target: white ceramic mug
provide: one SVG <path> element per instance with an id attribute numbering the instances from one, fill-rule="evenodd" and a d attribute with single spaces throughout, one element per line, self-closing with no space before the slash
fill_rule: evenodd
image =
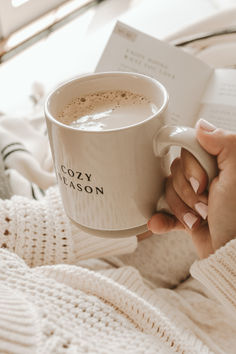
<path id="1" fill-rule="evenodd" d="M 189 150 L 199 161 L 207 172 L 210 180 L 215 176 L 216 172 L 215 160 L 201 148 L 196 139 L 194 128 L 165 126 L 165 115 L 168 104 L 168 94 L 164 86 L 157 81 L 144 75 L 134 73 L 114 72 L 83 75 L 57 87 L 48 97 L 45 104 L 45 113 L 55 170 L 65 210 L 69 218 L 79 227 L 92 234 L 105 237 L 120 237 L 134 235 L 145 231 L 147 222 L 156 209 L 157 201 L 163 193 L 165 177 L 161 165 L 161 159 L 171 145 L 179 145 Z M 88 131 L 76 129 L 57 120 L 58 113 L 75 97 L 104 90 L 127 90 L 147 97 L 159 107 L 158 112 L 139 123 L 122 128 L 100 131 Z"/>

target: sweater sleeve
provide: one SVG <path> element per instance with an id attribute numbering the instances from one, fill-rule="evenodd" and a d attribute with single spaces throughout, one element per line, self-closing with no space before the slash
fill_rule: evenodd
<path id="1" fill-rule="evenodd" d="M 74 264 L 83 259 L 90 258 L 95 258 L 133 252 L 137 245 L 137 240 L 136 236 L 125 239 L 105 239 L 88 235 L 76 228 L 70 221 L 65 214 L 57 186 L 48 189 L 44 198 L 39 200 L 33 200 L 19 196 L 15 196 L 8 200 L 0 200 L 0 247 L 6 248 L 20 256 L 30 266 L 64 263 Z"/>
<path id="2" fill-rule="evenodd" d="M 209 289 L 220 301 L 232 313 L 236 316 L 236 239 L 229 242 L 207 258 L 199 261 L 195 261 L 191 267 L 190 272 L 193 277 L 197 279 Z"/>

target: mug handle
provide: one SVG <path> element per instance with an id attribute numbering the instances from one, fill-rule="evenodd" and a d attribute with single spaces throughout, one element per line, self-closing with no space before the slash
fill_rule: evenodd
<path id="1" fill-rule="evenodd" d="M 184 126 L 180 126 L 164 125 L 155 135 L 153 141 L 153 146 L 154 154 L 159 157 L 163 158 L 168 153 L 171 146 L 179 146 L 189 151 L 198 161 L 206 172 L 208 176 L 208 189 L 213 179 L 218 175 L 218 169 L 216 159 L 213 155 L 211 155 L 203 149 L 197 140 L 196 135 L 196 129 Z M 157 204 L 157 210 L 164 210 L 170 213 L 170 210 L 165 200 L 164 196 L 161 196 Z"/>

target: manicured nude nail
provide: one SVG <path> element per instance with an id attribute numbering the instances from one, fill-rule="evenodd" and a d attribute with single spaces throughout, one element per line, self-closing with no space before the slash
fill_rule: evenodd
<path id="1" fill-rule="evenodd" d="M 199 119 L 198 123 L 197 123 L 200 128 L 208 132 L 211 132 L 215 130 L 217 128 L 214 125 L 204 119 L 200 118 L 202 119 Z"/>
<path id="2" fill-rule="evenodd" d="M 199 183 L 197 179 L 193 177 L 189 177 L 191 178 L 189 180 L 192 187 L 195 193 L 197 194 L 198 189 L 200 184 Z"/>
<path id="3" fill-rule="evenodd" d="M 208 207 L 205 203 L 199 202 L 195 204 L 195 208 L 196 210 L 204 220 L 207 218 L 208 212 Z"/>
<path id="4" fill-rule="evenodd" d="M 192 229 L 193 226 L 196 222 L 198 218 L 193 214 L 189 212 L 187 213 L 183 216 L 184 223 L 188 226 L 189 229 Z"/>

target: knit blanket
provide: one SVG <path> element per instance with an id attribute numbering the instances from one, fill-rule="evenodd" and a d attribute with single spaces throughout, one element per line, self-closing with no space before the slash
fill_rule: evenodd
<path id="1" fill-rule="evenodd" d="M 56 182 L 47 134 L 46 124 L 41 110 L 38 114 L 33 113 L 27 117 L 13 117 L 5 115 L 0 116 L 0 168 L 1 180 L 0 188 L 1 198 L 5 198 L 11 195 L 21 195 L 29 198 L 40 199 L 44 194 L 45 190 L 56 183 Z"/>
<path id="2" fill-rule="evenodd" d="M 2 115 L 0 119 L 0 168 L 1 180 L 0 189 L 3 211 L 6 212 L 12 208 L 7 201 L 11 196 L 16 206 L 9 216 L 2 217 L 1 222 L 3 237 L 14 234 L 16 238 L 16 245 L 11 245 L 13 253 L 6 250 L 0 250 L 0 305 L 0 351 L 4 353 L 116 353 L 189 353 L 234 353 L 236 322 L 230 315 L 226 315 L 224 307 L 205 287 L 189 275 L 189 269 L 196 257 L 191 241 L 186 234 L 176 233 L 150 238 L 140 243 L 134 252 L 128 241 L 116 241 L 115 246 L 124 253 L 111 256 L 103 251 L 113 247 L 114 243 L 99 243 L 86 235 L 78 234 L 78 241 L 74 245 L 76 254 L 76 248 L 86 249 L 86 254 L 72 265 L 59 264 L 55 265 L 42 265 L 31 268 L 24 263 L 23 259 L 14 254 L 18 249 L 18 253 L 23 255 L 26 247 L 26 260 L 33 253 L 32 264 L 37 265 L 41 260 L 41 252 L 45 247 L 43 241 L 47 241 L 42 233 L 37 240 L 34 236 L 30 251 L 27 243 L 32 236 L 26 226 L 19 230 L 18 223 L 22 225 L 20 218 L 26 218 L 28 225 L 30 221 L 24 213 L 18 213 L 22 203 L 26 205 L 25 210 L 34 214 L 34 220 L 37 220 L 37 209 L 52 231 L 51 240 L 58 231 L 57 220 L 63 220 L 65 226 L 60 230 L 60 243 L 53 242 L 55 260 L 59 260 L 64 246 L 68 246 L 66 253 L 74 251 L 71 242 L 66 244 L 65 228 L 68 222 L 62 214 L 48 217 L 45 212 L 58 197 L 54 192 L 47 192 L 48 188 L 56 184 L 44 117 L 41 112 L 19 118 Z M 94 245 L 98 245 L 99 251 L 96 258 L 90 258 L 89 248 L 92 249 Z M 15 220 L 12 228 L 4 229 L 5 225 L 10 224 L 14 216 Z M 32 221 L 33 228 L 38 226 Z M 35 201 L 31 205 L 27 200 Z"/>

